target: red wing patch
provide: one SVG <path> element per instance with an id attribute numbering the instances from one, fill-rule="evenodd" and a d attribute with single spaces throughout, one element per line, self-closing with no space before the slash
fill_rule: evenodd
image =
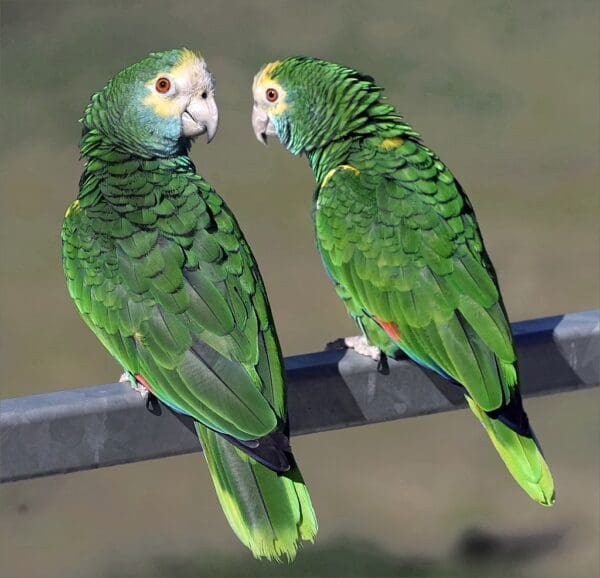
<path id="1" fill-rule="evenodd" d="M 376 317 L 374 317 L 376 321 L 384 330 L 390 337 L 392 339 L 397 342 L 401 341 L 400 333 L 397 325 L 393 322 L 386 322 Z"/>
<path id="2" fill-rule="evenodd" d="M 136 380 L 146 388 L 149 392 L 153 393 L 153 389 L 152 388 L 146 380 L 141 374 L 135 374 L 135 376 Z"/>

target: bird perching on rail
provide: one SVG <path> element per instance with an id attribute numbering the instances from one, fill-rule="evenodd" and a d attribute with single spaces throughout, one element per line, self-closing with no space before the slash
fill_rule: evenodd
<path id="1" fill-rule="evenodd" d="M 233 530 L 256 557 L 293 559 L 300 541 L 313 540 L 318 529 L 310 498 L 289 446 L 283 363 L 265 289 L 255 260 L 234 217 L 212 186 L 197 174 L 188 154 L 193 138 L 206 133 L 209 142 L 217 130 L 218 114 L 214 96 L 214 80 L 201 56 L 185 49 L 155 53 L 120 72 L 91 99 L 82 119 L 81 155 L 85 161 L 78 197 L 67 210 L 62 231 L 64 267 L 68 289 L 81 316 L 126 372 L 135 387 L 147 388 L 166 405 L 193 418 L 222 507 Z"/>
<path id="2" fill-rule="evenodd" d="M 305 154 L 317 180 L 313 211 L 317 241 L 324 265 L 350 314 L 364 334 L 359 338 L 347 338 L 345 344 L 377 359 L 380 351 L 393 358 L 402 352 L 462 387 L 469 406 L 483 425 L 511 474 L 527 493 L 540 504 L 551 505 L 555 497 L 552 477 L 522 405 L 515 349 L 493 266 L 485 249 L 472 206 L 457 180 L 439 158 L 422 143 L 417 132 L 387 103 L 372 78 L 331 62 L 305 57 L 291 57 L 265 65 L 255 77 L 253 89 L 254 106 L 252 120 L 257 139 L 265 143 L 272 134 L 293 154 Z"/>

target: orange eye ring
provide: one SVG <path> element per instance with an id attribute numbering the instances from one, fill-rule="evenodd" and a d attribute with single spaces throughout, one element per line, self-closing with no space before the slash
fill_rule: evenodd
<path id="1" fill-rule="evenodd" d="M 265 93 L 265 94 L 267 101 L 271 102 L 275 102 L 278 98 L 279 95 L 277 90 L 274 88 L 268 88 Z"/>
<path id="2" fill-rule="evenodd" d="M 165 77 L 161 77 L 156 81 L 155 85 L 156 91 L 163 94 L 169 91 L 170 87 L 171 87 L 171 83 L 169 79 Z"/>

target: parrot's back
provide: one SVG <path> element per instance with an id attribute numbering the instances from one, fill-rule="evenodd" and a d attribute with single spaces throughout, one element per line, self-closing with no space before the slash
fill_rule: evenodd
<path id="1" fill-rule="evenodd" d="M 389 137 L 390 123 L 386 122 L 385 129 L 353 143 L 344 161 L 327 171 L 315 195 L 315 222 L 318 245 L 325 265 L 349 311 L 371 344 L 393 357 L 401 351 L 422 365 L 463 386 L 470 406 L 485 427 L 512 474 L 533 498 L 546 506 L 554 501 L 552 478 L 523 408 L 519 392 L 515 348 L 493 267 L 487 254 L 471 204 L 458 182 L 436 155 L 412 135 L 401 134 L 404 123 L 398 120 L 398 135 Z"/>

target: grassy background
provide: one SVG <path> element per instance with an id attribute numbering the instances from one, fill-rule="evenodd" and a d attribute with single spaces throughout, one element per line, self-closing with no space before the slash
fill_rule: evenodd
<path id="1" fill-rule="evenodd" d="M 250 125 L 251 79 L 261 63 L 299 52 L 339 61 L 375 76 L 390 98 L 454 171 L 472 198 L 513 320 L 600 306 L 599 213 L 599 10 L 597 2 L 401 1 L 341 2 L 34 2 L 1 1 L 1 128 L 0 156 L 1 338 L 1 396 L 7 397 L 113 381 L 120 371 L 78 318 L 66 292 L 61 270 L 59 232 L 65 208 L 74 197 L 81 166 L 78 160 L 79 117 L 90 96 L 118 70 L 153 50 L 184 46 L 201 50 L 217 79 L 217 98 L 222 120 L 219 135 L 209 147 L 199 142 L 191 153 L 201 173 L 213 183 L 237 215 L 261 265 L 286 355 L 316 350 L 335 337 L 355 332 L 321 267 L 314 244 L 309 213 L 314 180 L 305 161 L 292 157 L 274 142 L 267 149 L 256 144 Z M 291 568 L 252 562 L 230 532 L 216 502 L 204 463 L 194 455 L 7 485 L 0 488 L 0 575 L 9 577 L 134 576 L 589 576 L 599 574 L 599 392 L 593 391 L 528 401 L 527 407 L 557 479 L 558 503 L 550 510 L 537 507 L 513 484 L 472 415 L 461 412 L 295 439 L 295 449 L 314 498 L 321 526 L 317 545 L 305 549 Z"/>

